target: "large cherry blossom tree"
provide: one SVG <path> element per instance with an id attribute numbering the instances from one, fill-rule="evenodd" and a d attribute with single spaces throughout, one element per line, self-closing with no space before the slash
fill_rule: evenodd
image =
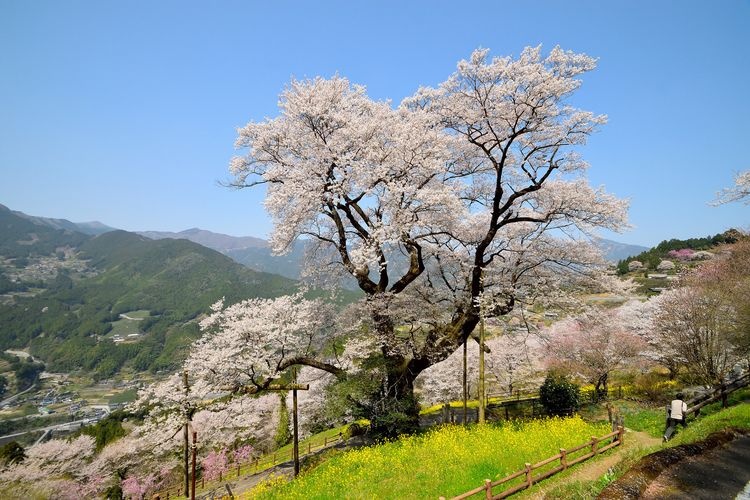
<path id="1" fill-rule="evenodd" d="M 600 261 L 588 246 L 586 237 L 600 227 L 618 231 L 626 225 L 626 203 L 587 183 L 584 176 L 587 167 L 578 150 L 607 118 L 571 106 L 568 98 L 581 86 L 580 75 L 595 68 L 594 58 L 554 48 L 546 57 L 538 47 L 525 49 L 518 58 L 488 58 L 488 50 L 478 50 L 458 65 L 456 72 L 436 88 L 422 88 L 398 106 L 368 98 L 365 88 L 338 76 L 293 82 L 280 94 L 280 116 L 240 128 L 236 146 L 245 152 L 232 160 L 230 169 L 236 187 L 267 186 L 265 206 L 275 223 L 270 242 L 278 253 L 289 249 L 298 237 L 310 241 L 311 266 L 329 275 L 338 271 L 353 278 L 365 295 L 368 331 L 375 336 L 383 365 L 382 402 L 392 401 L 413 425 L 417 420 L 417 408 L 412 396 L 414 379 L 425 369 L 446 358 L 466 341 L 480 319 L 479 296 L 492 296 L 495 314 L 508 314 L 518 301 L 586 275 Z M 295 358 L 306 365 L 309 359 Z"/>

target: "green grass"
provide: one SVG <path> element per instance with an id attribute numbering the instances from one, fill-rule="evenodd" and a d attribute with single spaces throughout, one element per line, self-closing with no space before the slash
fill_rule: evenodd
<path id="1" fill-rule="evenodd" d="M 137 310 L 135 311 L 131 311 L 123 314 L 131 318 L 138 319 L 144 319 L 150 316 L 150 311 L 148 310 Z"/>
<path id="2" fill-rule="evenodd" d="M 561 447 L 569 448 L 588 441 L 592 435 L 603 435 L 609 431 L 608 426 L 585 423 L 579 416 L 565 419 L 544 419 L 524 423 L 514 422 L 497 426 L 493 425 L 466 427 L 458 426 L 443 426 L 417 436 L 405 437 L 397 441 L 351 451 L 337 455 L 291 482 L 272 488 L 262 487 L 250 492 L 248 498 L 311 499 L 346 498 L 391 498 L 406 499 L 457 495 L 481 485 L 485 478 L 497 480 L 522 468 L 525 462 L 535 463 L 556 454 Z"/>
<path id="3" fill-rule="evenodd" d="M 139 327 L 139 321 L 125 319 L 121 319 L 112 323 L 112 329 L 107 336 L 113 337 L 111 336 L 119 335 L 124 338 L 127 338 L 127 335 L 132 334 L 137 334 L 142 333 Z"/>
<path id="4" fill-rule="evenodd" d="M 120 403 L 128 403 L 137 400 L 137 394 L 138 390 L 134 388 L 135 389 L 129 389 L 122 392 L 116 394 L 109 399 L 109 403 L 115 404 Z"/>

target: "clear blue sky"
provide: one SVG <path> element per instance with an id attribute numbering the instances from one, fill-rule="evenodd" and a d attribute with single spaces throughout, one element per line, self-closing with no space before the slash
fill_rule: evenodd
<path id="1" fill-rule="evenodd" d="M 583 153 L 591 164 L 590 181 L 630 200 L 633 230 L 614 239 L 650 246 L 666 238 L 713 234 L 733 226 L 750 227 L 750 207 L 738 204 L 716 208 L 707 206 L 716 191 L 731 184 L 734 172 L 749 169 L 750 120 L 750 1 L 707 1 L 391 2 L 291 2 L 45 1 L 7 0 L 0 2 L 0 203 L 27 213 L 80 221 L 96 220 L 127 230 L 182 230 L 193 226 L 234 235 L 266 236 L 271 226 L 262 208 L 263 191 L 220 188 L 218 181 L 226 180 L 237 126 L 275 114 L 278 94 L 291 77 L 331 76 L 336 72 L 366 86 L 371 97 L 398 102 L 421 85 L 437 85 L 476 47 L 489 47 L 494 55 L 516 55 L 527 45 L 559 46 L 600 58 L 599 67 L 587 76 L 574 102 L 581 107 L 609 115 L 609 124 L 593 137 Z"/>

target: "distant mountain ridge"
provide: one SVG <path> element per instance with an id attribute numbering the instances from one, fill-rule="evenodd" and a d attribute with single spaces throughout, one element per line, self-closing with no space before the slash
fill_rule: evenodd
<path id="1" fill-rule="evenodd" d="M 649 249 L 648 247 L 637 245 L 626 244 L 606 239 L 600 238 L 594 241 L 594 242 L 604 255 L 606 260 L 610 262 L 615 263 L 632 256 L 637 255 Z"/>
<path id="2" fill-rule="evenodd" d="M 173 239 L 186 239 L 223 253 L 250 248 L 265 248 L 269 246 L 268 241 L 258 238 L 249 236 L 241 237 L 236 237 L 197 228 L 193 228 L 178 232 L 154 231 L 140 231 L 136 233 L 155 240 L 168 238 Z"/>
<path id="3" fill-rule="evenodd" d="M 217 251 L 254 270 L 276 274 L 292 279 L 299 279 L 305 251 L 305 241 L 297 241 L 286 255 L 273 255 L 269 242 L 261 238 L 246 236 L 237 237 L 198 228 L 191 228 L 180 232 L 160 231 L 139 231 L 135 233 L 153 240 L 168 239 L 185 239 Z M 74 223 L 67 220 L 30 216 L 13 210 L 14 214 L 41 225 L 56 229 L 75 231 L 90 235 L 102 234 L 116 229 L 99 222 Z M 614 263 L 648 250 L 649 247 L 621 243 L 616 241 L 601 238 L 593 241 L 602 251 L 607 261 Z"/>
<path id="4" fill-rule="evenodd" d="M 282 255 L 274 255 L 271 250 L 269 242 L 263 239 L 254 237 L 236 237 L 197 228 L 193 228 L 179 232 L 144 231 L 136 233 L 152 239 L 185 239 L 202 245 L 215 250 L 254 270 L 276 274 L 292 279 L 299 279 L 305 246 L 305 242 L 296 242 L 288 254 Z"/>
<path id="5" fill-rule="evenodd" d="M 89 235 L 96 235 L 115 230 L 116 229 L 97 221 L 83 222 L 77 223 L 64 219 L 52 218 L 36 216 L 32 216 L 19 211 L 12 210 L 4 205 L 0 204 L 0 211 L 6 211 L 40 226 L 45 226 L 53 229 L 62 230 L 75 231 Z"/>

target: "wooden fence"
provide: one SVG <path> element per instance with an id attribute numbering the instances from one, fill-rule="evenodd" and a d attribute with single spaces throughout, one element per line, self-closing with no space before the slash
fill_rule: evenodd
<path id="1" fill-rule="evenodd" d="M 250 459 L 238 464 L 234 464 L 232 468 L 219 476 L 218 482 L 228 480 L 233 477 L 238 478 L 244 473 L 246 475 L 253 475 L 266 470 L 277 465 L 294 460 L 293 449 L 291 449 L 287 452 L 281 453 L 277 451 L 260 457 Z M 339 434 L 331 437 L 325 437 L 323 441 L 316 444 L 311 441 L 304 443 L 300 443 L 299 450 L 300 459 L 312 453 L 323 449 L 345 440 L 342 431 Z M 160 498 L 168 499 L 173 497 L 178 498 L 185 498 L 181 481 L 180 484 L 173 484 L 162 488 L 159 494 Z M 200 481 L 200 489 L 205 489 L 205 478 L 201 476 Z"/>
<path id="2" fill-rule="evenodd" d="M 526 463 L 523 469 L 494 482 L 486 478 L 483 485 L 452 498 L 451 500 L 462 500 L 482 493 L 486 499 L 501 499 L 528 488 L 538 482 L 597 455 L 622 444 L 624 431 L 622 426 L 618 426 L 617 430 L 600 437 L 592 436 L 591 440 L 578 446 L 568 449 L 560 449 L 560 453 L 543 460 L 535 464 Z M 521 483 L 493 494 L 494 488 L 522 477 Z M 535 476 L 534 471 L 559 460 L 560 464 Z M 610 443 L 603 446 L 599 444 L 615 437 L 617 438 Z M 584 450 L 589 450 L 583 454 L 574 458 L 570 456 Z M 445 497 L 440 497 L 440 500 L 445 500 Z"/>
<path id="3" fill-rule="evenodd" d="M 686 402 L 688 407 L 687 414 L 695 413 L 696 418 L 700 413 L 701 408 L 707 405 L 720 400 L 724 403 L 729 394 L 739 389 L 750 385 L 750 372 L 743 376 L 739 377 L 734 380 L 716 388 L 711 392 L 698 396 Z"/>
<path id="4" fill-rule="evenodd" d="M 240 466 L 246 466 L 253 470 L 253 474 L 257 473 L 282 463 L 294 460 L 293 449 L 291 449 L 287 452 L 283 453 L 276 452 L 251 460 Z M 338 435 L 331 437 L 325 437 L 323 441 L 317 444 L 313 444 L 311 440 L 304 444 L 300 443 L 299 450 L 299 454 L 300 458 L 310 454 L 314 451 L 320 450 L 337 443 L 344 441 L 343 435 L 340 431 Z M 237 476 L 241 475 L 239 466 L 237 472 Z"/>
<path id="5" fill-rule="evenodd" d="M 489 393 L 486 408 L 487 420 L 492 421 L 532 418 L 549 415 L 539 402 L 539 396 L 538 392 L 516 392 L 512 395 L 496 393 Z M 426 415 L 420 415 L 420 426 L 425 427 L 442 424 L 464 424 L 464 411 L 462 406 L 452 406 L 447 404 L 439 410 Z M 608 388 L 608 399 L 620 399 L 630 396 L 633 392 L 632 387 L 619 385 Z M 598 396 L 592 387 L 580 390 L 581 402 L 598 401 Z M 475 406 L 467 409 L 466 421 L 472 423 L 478 422 L 478 410 Z"/>

